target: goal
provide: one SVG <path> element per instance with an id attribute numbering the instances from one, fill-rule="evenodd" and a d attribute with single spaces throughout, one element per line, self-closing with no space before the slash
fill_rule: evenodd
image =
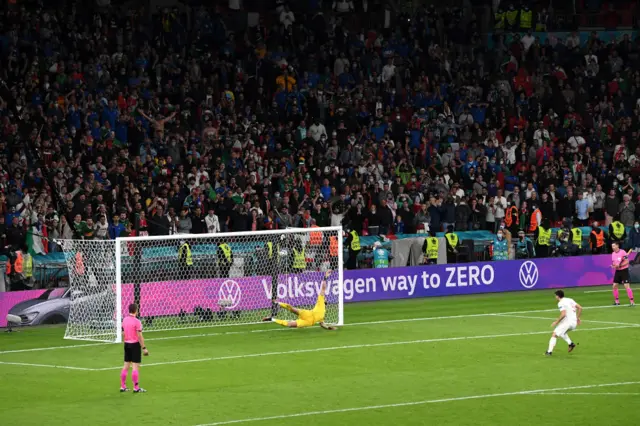
<path id="1" fill-rule="evenodd" d="M 343 326 L 343 289 L 342 282 L 343 244 L 341 226 L 270 231 L 205 234 L 187 234 L 157 237 L 129 237 L 112 240 L 60 240 L 69 272 L 70 290 L 70 307 L 65 339 L 122 342 L 122 319 L 131 303 L 138 303 L 145 332 L 187 329 L 207 327 L 256 324 L 273 315 L 282 319 L 294 319 L 291 313 L 279 308 L 275 301 L 285 302 L 302 309 L 314 307 L 325 271 L 331 271 L 325 296 L 326 306 L 325 323 Z"/>

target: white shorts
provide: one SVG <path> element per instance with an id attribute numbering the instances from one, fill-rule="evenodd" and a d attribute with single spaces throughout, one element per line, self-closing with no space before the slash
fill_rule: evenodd
<path id="1" fill-rule="evenodd" d="M 564 320 L 560 322 L 560 324 L 555 327 L 554 333 L 559 336 L 566 334 L 567 332 L 575 330 L 577 326 L 577 322 L 571 322 Z"/>

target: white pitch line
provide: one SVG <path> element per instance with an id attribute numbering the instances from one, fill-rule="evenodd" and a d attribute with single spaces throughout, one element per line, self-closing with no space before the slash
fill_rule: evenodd
<path id="1" fill-rule="evenodd" d="M 590 290 L 582 292 L 585 294 L 594 293 L 608 293 L 612 292 L 612 289 L 610 288 L 606 290 Z M 640 290 L 640 288 L 632 288 L 632 290 L 637 291 L 635 290 Z"/>
<path id="2" fill-rule="evenodd" d="M 514 314 L 539 313 L 548 312 L 557 312 L 557 309 L 545 309 L 543 310 L 538 310 L 518 311 L 461 315 L 430 317 L 423 317 L 403 319 L 360 322 L 345 324 L 346 327 L 373 325 L 403 323 L 427 321 L 453 319 L 472 318 L 498 316 Z M 146 338 L 145 341 L 157 341 L 220 336 L 246 334 L 276 332 L 299 332 L 300 330 L 285 328 L 271 328 L 264 329 L 230 332 L 220 332 L 182 335 L 153 338 Z M 104 342 L 106 343 L 93 343 L 74 345 L 66 345 L 50 347 L 23 349 L 0 351 L 0 355 L 6 354 L 31 352 L 64 349 L 69 349 L 113 345 L 113 343 Z M 604 305 L 600 306 L 584 307 L 584 309 L 602 309 L 613 308 L 613 305 Z M 169 332 L 172 330 L 165 330 Z"/>
<path id="3" fill-rule="evenodd" d="M 232 420 L 201 424 L 197 426 L 217 426 L 273 420 L 277 420 L 312 416 L 343 413 L 375 410 L 391 408 L 415 406 L 460 401 L 501 397 L 524 395 L 544 395 L 544 392 L 549 392 L 570 390 L 577 389 L 591 389 L 596 388 L 640 384 L 640 382 L 636 381 L 634 382 L 626 382 L 588 385 L 546 389 L 500 393 L 478 395 L 458 397 L 427 400 L 389 404 L 366 406 L 329 410 L 305 412 L 264 417 L 260 417 Z"/>
<path id="4" fill-rule="evenodd" d="M 438 338 L 407 341 L 390 342 L 324 347 L 285 351 L 271 352 L 213 357 L 186 360 L 170 361 L 146 364 L 140 366 L 145 368 L 156 366 L 205 362 L 231 360 L 240 359 L 255 358 L 306 353 L 312 353 L 353 349 L 384 347 L 404 345 L 469 340 L 489 339 L 507 337 L 513 337 L 548 334 L 551 331 L 538 331 L 536 332 L 513 333 L 503 334 Z M 576 331 L 595 331 L 638 327 L 637 326 L 617 326 L 581 329 Z M 95 368 L 91 371 L 109 371 L 121 369 L 119 365 L 118 367 Z"/>
<path id="5" fill-rule="evenodd" d="M 92 344 L 71 345 L 57 346 L 37 348 L 22 349 L 12 350 L 0 351 L 0 355 L 5 354 L 31 352 L 46 351 L 51 350 L 66 349 L 88 347 L 102 346 L 109 345 L 114 345 L 111 343 L 90 343 Z"/>
<path id="6" fill-rule="evenodd" d="M 596 396 L 600 395 L 605 396 L 640 396 L 640 393 L 600 393 L 578 392 L 540 392 L 542 393 L 534 394 L 535 395 L 585 395 Z"/>
<path id="7" fill-rule="evenodd" d="M 614 325 L 621 325 L 634 327 L 640 327 L 640 324 L 633 323 L 615 322 L 606 321 L 592 320 L 585 320 L 581 319 L 582 324 L 583 323 L 605 324 Z M 529 319 L 550 320 L 552 321 L 558 318 L 548 318 L 529 316 L 518 315 L 506 314 L 500 314 L 495 316 L 516 318 Z"/>
<path id="8" fill-rule="evenodd" d="M 51 368 L 60 369 L 75 370 L 84 371 L 95 371 L 94 369 L 90 368 L 77 367 L 69 366 L 58 365 L 38 364 L 30 363 L 12 362 L 8 362 L 0 361 L 0 365 L 5 365 L 21 366 L 34 367 Z"/>

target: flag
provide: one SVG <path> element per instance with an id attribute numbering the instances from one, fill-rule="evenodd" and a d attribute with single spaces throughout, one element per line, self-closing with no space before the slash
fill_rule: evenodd
<path id="1" fill-rule="evenodd" d="M 28 253 L 33 256 L 40 254 L 47 254 L 48 243 L 47 243 L 45 238 L 43 238 L 43 234 L 40 229 L 39 230 L 37 225 L 32 226 L 27 234 L 27 241 Z"/>

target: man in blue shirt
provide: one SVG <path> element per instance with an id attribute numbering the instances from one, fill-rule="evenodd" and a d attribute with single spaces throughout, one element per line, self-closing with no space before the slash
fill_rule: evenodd
<path id="1" fill-rule="evenodd" d="M 463 167 L 463 173 L 468 176 L 469 170 L 473 168 L 475 170 L 477 169 L 478 165 L 474 160 L 474 159 L 470 154 L 467 159 L 467 161 Z"/>
<path id="2" fill-rule="evenodd" d="M 114 215 L 113 218 L 113 222 L 109 227 L 109 233 L 110 239 L 115 239 L 119 237 L 120 235 L 125 229 L 124 224 L 120 223 L 120 219 L 119 215 Z"/>
<path id="3" fill-rule="evenodd" d="M 579 191 L 578 196 L 578 200 L 576 200 L 575 207 L 577 216 L 578 226 L 583 227 L 588 225 L 589 213 L 589 201 L 583 197 L 583 193 Z"/>

